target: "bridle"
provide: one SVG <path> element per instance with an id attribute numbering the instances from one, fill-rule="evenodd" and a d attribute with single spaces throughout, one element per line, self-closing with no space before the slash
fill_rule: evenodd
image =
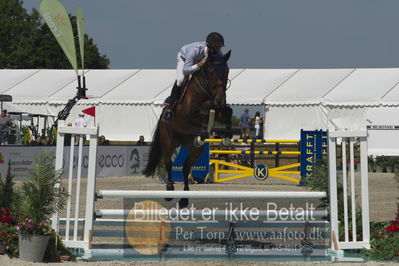
<path id="1" fill-rule="evenodd" d="M 206 85 L 206 88 L 200 83 L 197 77 L 198 76 L 193 76 L 194 79 L 199 87 L 210 99 L 214 99 L 216 96 L 216 92 L 218 87 L 224 87 L 224 83 L 218 83 L 211 87 L 209 74 L 210 72 L 209 71 L 205 72 L 203 67 L 199 70 L 201 74 L 202 75 Z M 223 71 L 227 68 L 227 64 L 224 60 L 223 62 L 219 60 L 219 61 L 210 62 L 208 67 L 213 67 L 214 72 L 218 72 L 215 70 L 214 66 L 216 65 L 220 65 L 224 66 Z M 231 83 L 229 79 L 227 79 L 225 90 L 225 91 L 230 87 Z M 229 83 L 229 85 L 227 88 L 227 83 Z M 215 74 L 220 78 L 217 73 Z M 218 70 L 221 71 L 223 70 Z"/>

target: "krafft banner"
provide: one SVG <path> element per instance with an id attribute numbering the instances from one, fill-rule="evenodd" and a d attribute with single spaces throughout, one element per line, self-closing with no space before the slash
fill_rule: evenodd
<path id="1" fill-rule="evenodd" d="M 301 140 L 300 144 L 301 156 L 301 184 L 305 183 L 307 178 L 313 177 L 313 172 L 316 162 L 327 156 L 327 151 L 328 143 L 327 132 L 320 130 L 311 131 L 301 130 Z"/>
<path id="2" fill-rule="evenodd" d="M 191 174 L 194 180 L 200 182 L 204 182 L 209 172 L 209 159 L 210 147 L 209 143 L 205 143 L 203 151 L 198 159 L 191 169 Z M 181 147 L 179 152 L 176 158 L 172 164 L 172 177 L 173 181 L 178 182 L 184 182 L 183 165 L 188 156 L 188 150 L 183 147 Z"/>
<path id="3" fill-rule="evenodd" d="M 140 175 L 146 165 L 148 160 L 149 146 L 98 146 L 97 157 L 97 177 Z M 7 173 L 8 163 L 11 160 L 11 173 L 15 176 L 15 180 L 25 179 L 29 177 L 35 161 L 35 156 L 43 150 L 48 150 L 55 154 L 55 146 L 41 146 L 37 147 L 17 146 L 2 146 L 0 149 L 0 171 L 1 177 L 5 177 Z M 82 177 L 87 177 L 88 160 L 89 146 L 83 146 L 82 159 Z M 69 176 L 70 147 L 64 147 L 63 177 Z M 73 160 L 74 178 L 78 167 L 78 146 L 75 146 Z M 53 159 L 55 165 L 55 156 Z"/>

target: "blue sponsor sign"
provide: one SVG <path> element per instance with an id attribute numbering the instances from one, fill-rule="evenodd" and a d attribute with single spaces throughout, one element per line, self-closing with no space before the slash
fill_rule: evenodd
<path id="1" fill-rule="evenodd" d="M 327 132 L 322 130 L 309 131 L 301 130 L 301 141 L 300 145 L 301 155 L 301 180 L 300 185 L 306 183 L 306 179 L 312 177 L 315 164 L 320 160 L 327 155 L 327 149 L 328 143 L 327 136 Z"/>
<path id="2" fill-rule="evenodd" d="M 327 131 L 322 131 L 321 136 L 321 154 L 322 158 L 327 158 L 328 150 L 328 140 Z"/>
<path id="3" fill-rule="evenodd" d="M 191 174 L 194 180 L 200 182 L 204 182 L 209 172 L 209 156 L 210 150 L 209 152 L 210 147 L 209 143 L 204 143 L 204 149 L 198 160 L 196 162 L 191 169 Z M 175 182 L 184 182 L 183 170 L 183 166 L 184 162 L 188 156 L 188 150 L 181 146 L 179 153 L 176 158 L 172 164 L 172 180 Z"/>

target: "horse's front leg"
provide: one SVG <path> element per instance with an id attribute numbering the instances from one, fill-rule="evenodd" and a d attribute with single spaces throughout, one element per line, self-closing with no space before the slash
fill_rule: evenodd
<path id="1" fill-rule="evenodd" d="M 168 191 L 172 191 L 174 190 L 174 186 L 172 178 L 172 172 L 171 174 L 172 168 L 172 161 L 170 160 L 166 161 L 165 162 L 165 167 L 167 172 L 166 189 Z M 166 201 L 170 201 L 173 199 L 171 198 L 165 198 Z"/>
<path id="2" fill-rule="evenodd" d="M 226 106 L 223 110 L 223 117 L 225 118 L 224 121 L 225 125 L 226 125 L 224 137 L 227 138 L 231 139 L 232 137 L 232 122 L 231 120 L 233 112 L 232 108 L 230 106 Z"/>
<path id="3" fill-rule="evenodd" d="M 185 147 L 189 152 L 189 154 L 186 160 L 183 165 L 184 183 L 184 191 L 189 191 L 189 177 L 191 169 L 191 168 L 195 163 L 200 156 L 204 149 L 203 147 L 196 148 L 193 144 L 193 139 L 191 138 L 187 138 L 189 139 L 186 139 Z M 180 208 L 184 208 L 188 206 L 189 202 L 188 198 L 183 198 L 179 200 L 179 206 Z"/>
<path id="4" fill-rule="evenodd" d="M 193 165 L 191 161 L 188 157 L 187 159 L 184 163 L 183 167 L 184 183 L 184 191 L 189 191 L 189 177 L 192 165 Z M 180 208 L 184 208 L 188 206 L 189 202 L 188 198 L 181 198 L 179 201 L 179 206 Z"/>
<path id="5" fill-rule="evenodd" d="M 201 140 L 203 140 L 209 137 L 208 127 L 209 117 L 209 109 L 203 108 L 201 108 L 200 112 L 201 130 L 201 135 L 200 133 Z"/>

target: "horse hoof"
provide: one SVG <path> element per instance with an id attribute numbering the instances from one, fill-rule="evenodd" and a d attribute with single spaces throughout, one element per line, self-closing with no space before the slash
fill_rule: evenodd
<path id="1" fill-rule="evenodd" d="M 167 191 L 173 191 L 174 190 L 174 186 L 173 183 L 167 183 L 166 188 Z M 172 198 L 165 198 L 165 201 L 169 201 L 168 202 L 172 200 Z"/>
<path id="2" fill-rule="evenodd" d="M 188 198 L 183 198 L 179 200 L 179 207 L 182 208 L 186 208 L 188 206 L 189 202 Z"/>
<path id="3" fill-rule="evenodd" d="M 204 145 L 205 142 L 202 140 L 200 136 L 197 136 L 194 140 L 194 146 L 198 148 Z"/>
<path id="4" fill-rule="evenodd" d="M 169 191 L 173 191 L 174 189 L 174 185 L 172 183 L 168 183 L 166 186 L 166 190 Z"/>

